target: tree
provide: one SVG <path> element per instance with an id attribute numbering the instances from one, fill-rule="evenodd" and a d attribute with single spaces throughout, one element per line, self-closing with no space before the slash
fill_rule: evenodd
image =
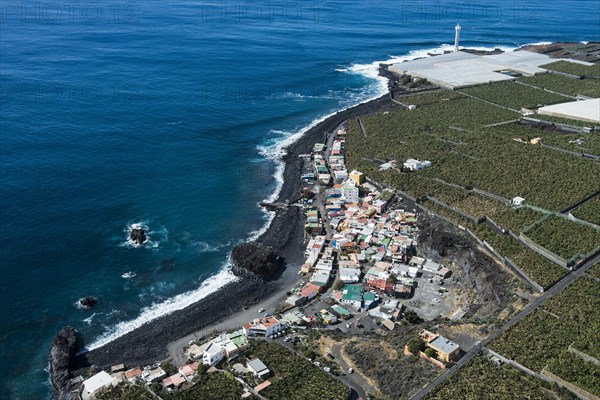
<path id="1" fill-rule="evenodd" d="M 404 318 L 409 322 L 412 324 L 417 324 L 422 322 L 422 320 L 415 311 L 411 310 L 407 310 L 404 314 Z"/>
<path id="2" fill-rule="evenodd" d="M 407 344 L 408 351 L 414 354 L 416 354 L 421 351 L 425 350 L 425 342 L 420 338 L 412 338 Z"/>
<path id="3" fill-rule="evenodd" d="M 309 348 L 304 351 L 304 356 L 310 359 L 314 360 L 316 358 L 316 354 L 313 350 Z"/>
<path id="4" fill-rule="evenodd" d="M 436 354 L 435 350 L 434 350 L 431 348 L 427 348 L 425 351 L 425 353 L 428 357 L 433 358 L 435 358 Z"/>
<path id="5" fill-rule="evenodd" d="M 333 289 L 335 290 L 339 290 L 343 287 L 344 283 L 341 279 L 337 278 L 336 279 L 333 284 Z"/>

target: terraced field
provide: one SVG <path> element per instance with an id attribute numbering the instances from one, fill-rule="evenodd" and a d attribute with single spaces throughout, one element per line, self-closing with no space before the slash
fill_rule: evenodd
<path id="1" fill-rule="evenodd" d="M 530 87 L 511 81 L 496 82 L 495 83 L 462 89 L 461 92 L 506 107 L 516 110 L 523 108 L 538 108 L 539 106 L 559 103 L 572 100 L 572 98 L 557 94 L 545 91 L 541 89 Z"/>

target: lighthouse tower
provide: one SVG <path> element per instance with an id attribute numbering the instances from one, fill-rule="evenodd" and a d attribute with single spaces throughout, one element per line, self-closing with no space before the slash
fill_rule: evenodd
<path id="1" fill-rule="evenodd" d="M 459 43 L 461 26 L 458 22 L 455 28 L 456 33 L 455 34 L 455 39 L 454 52 L 458 52 L 459 48 Z"/>

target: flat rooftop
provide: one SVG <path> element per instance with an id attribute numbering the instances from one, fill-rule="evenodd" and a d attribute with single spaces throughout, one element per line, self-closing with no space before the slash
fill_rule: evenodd
<path id="1" fill-rule="evenodd" d="M 578 120 L 595 123 L 600 123 L 600 99 L 587 99 L 589 100 L 584 100 L 562 103 L 543 107 L 537 110 L 539 114 Z"/>
<path id="2" fill-rule="evenodd" d="M 444 353 L 449 354 L 458 349 L 459 349 L 459 345 L 453 342 L 442 336 L 438 336 L 428 344 L 436 350 L 444 352 Z"/>
<path id="3" fill-rule="evenodd" d="M 499 81 L 512 80 L 517 77 L 511 75 L 511 71 L 527 76 L 547 71 L 539 66 L 550 63 L 561 59 L 551 58 L 543 54 L 522 50 L 492 55 L 477 55 L 459 51 L 395 64 L 389 68 L 400 75 L 405 73 L 414 76 L 424 78 L 435 84 L 452 89 L 471 86 Z M 574 60 L 565 60 L 572 62 L 588 65 L 592 64 Z"/>

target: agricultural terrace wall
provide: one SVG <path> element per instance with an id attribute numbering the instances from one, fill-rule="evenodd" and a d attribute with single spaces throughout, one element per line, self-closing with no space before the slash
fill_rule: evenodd
<path id="1" fill-rule="evenodd" d="M 486 217 L 478 218 L 474 217 L 469 214 L 454 208 L 446 203 L 443 202 L 435 198 L 428 195 L 424 196 L 430 201 L 438 205 L 448 209 L 456 213 L 466 219 L 476 224 L 478 224 L 482 222 L 485 218 Z"/>
<path id="2" fill-rule="evenodd" d="M 572 392 L 577 395 L 580 399 L 587 400 L 600 400 L 600 398 L 573 384 L 567 381 L 552 373 L 544 368 L 542 371 L 542 375 L 555 382 L 561 386 L 565 387 Z"/>

